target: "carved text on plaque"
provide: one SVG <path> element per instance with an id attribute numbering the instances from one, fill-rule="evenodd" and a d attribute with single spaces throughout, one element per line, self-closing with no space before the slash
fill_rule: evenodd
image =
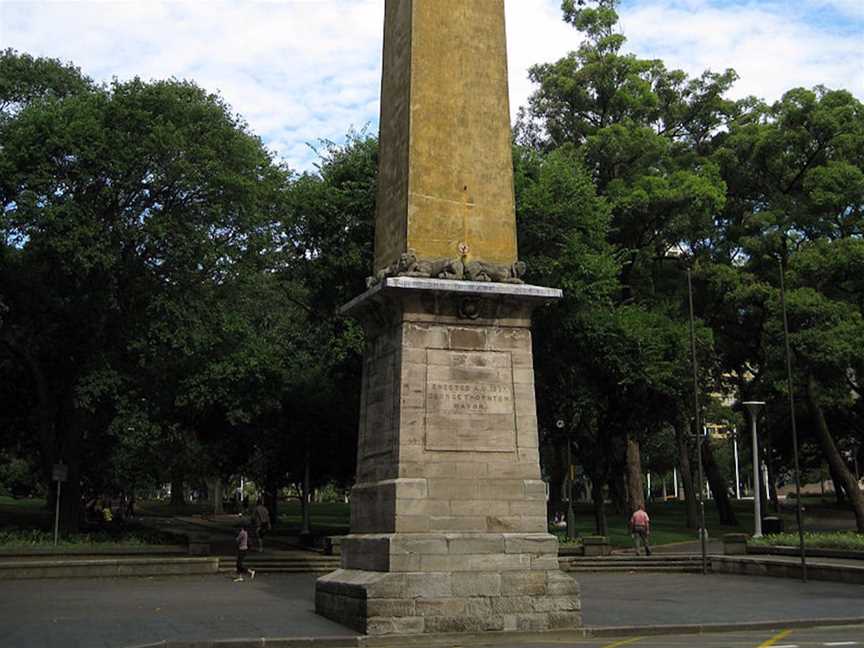
<path id="1" fill-rule="evenodd" d="M 427 450 L 441 451 L 513 452 L 516 448 L 516 433 L 511 355 L 507 352 L 431 350 L 427 351 L 426 408 L 426 424 L 425 445 Z"/>

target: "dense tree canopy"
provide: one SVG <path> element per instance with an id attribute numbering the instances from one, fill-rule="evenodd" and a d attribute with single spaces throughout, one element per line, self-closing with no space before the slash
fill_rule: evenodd
<path id="1" fill-rule="evenodd" d="M 372 263 L 378 142 L 364 132 L 350 132 L 344 145 L 321 143 L 316 171 L 300 174 L 281 166 L 220 97 L 184 81 L 94 83 L 73 66 L 8 50 L 0 54 L 0 367 L 0 487 L 12 492 L 49 491 L 51 466 L 61 460 L 70 466 L 71 497 L 64 500 L 64 528 L 75 528 L 80 494 L 149 489 L 171 482 L 174 497 L 182 497 L 184 484 L 206 485 L 219 503 L 223 486 L 242 473 L 258 482 L 274 509 L 281 487 L 350 486 L 353 470 L 363 333 L 337 309 L 362 291 Z M 530 282 L 563 288 L 566 298 L 535 316 L 535 364 L 544 467 L 556 501 L 569 480 L 565 457 L 568 442 L 590 488 L 598 531 L 605 531 L 607 498 L 622 512 L 643 502 L 645 472 L 679 471 L 688 497 L 690 525 L 696 526 L 688 270 L 693 278 L 702 420 L 731 428 L 746 423 L 736 403 L 754 398 L 767 400 L 765 457 L 775 486 L 790 481 L 791 456 L 780 281 L 785 276 L 793 365 L 793 388 L 806 475 L 831 472 L 839 496 L 850 502 L 864 532 L 864 503 L 855 472 L 864 461 L 864 353 L 859 342 L 864 334 L 864 105 L 846 90 L 794 88 L 772 105 L 756 98 L 730 101 L 735 71 L 689 75 L 626 52 L 613 0 L 563 1 L 563 16 L 585 40 L 568 56 L 530 69 L 535 88 L 516 125 L 514 151 L 519 248 Z M 707 442 L 702 457 L 721 520 L 733 525 L 724 448 Z"/>

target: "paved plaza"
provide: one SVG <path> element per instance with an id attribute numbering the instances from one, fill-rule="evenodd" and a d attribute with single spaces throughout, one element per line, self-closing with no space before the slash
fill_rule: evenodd
<path id="1" fill-rule="evenodd" d="M 122 648 L 169 639 L 199 640 L 258 637 L 351 636 L 355 633 L 312 613 L 313 575 L 262 575 L 239 584 L 224 576 L 135 579 L 32 580 L 0 582 L 0 645 L 9 648 Z M 864 616 L 864 587 L 824 582 L 803 583 L 786 579 L 660 574 L 581 574 L 584 618 L 588 626 L 631 626 L 779 621 L 777 630 L 731 635 L 656 639 L 642 637 L 637 643 L 651 648 L 697 646 L 716 648 L 723 646 L 759 647 L 783 630 L 782 622 L 804 619 Z M 797 630 L 774 646 L 856 645 L 842 642 L 864 641 L 864 626 L 856 628 L 823 630 Z M 617 645 L 612 638 L 568 643 L 590 648 Z"/>

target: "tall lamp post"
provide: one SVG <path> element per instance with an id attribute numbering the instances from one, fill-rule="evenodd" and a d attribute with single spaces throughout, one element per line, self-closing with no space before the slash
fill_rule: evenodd
<path id="1" fill-rule="evenodd" d="M 760 466 L 757 431 L 757 419 L 759 411 L 766 403 L 763 401 L 747 401 L 742 404 L 747 408 L 750 415 L 752 436 L 753 470 L 754 518 L 755 516 L 753 537 L 757 538 L 762 537 L 761 499 L 759 469 Z"/>
<path id="2" fill-rule="evenodd" d="M 801 492 L 801 482 L 799 456 L 799 449 L 796 416 L 794 398 L 794 386 L 792 370 L 792 359 L 789 335 L 789 326 L 786 301 L 784 255 L 780 261 L 780 291 L 784 330 L 785 353 L 787 374 L 788 392 L 793 445 L 794 467 L 796 495 L 796 520 L 798 528 L 802 581 L 807 583 L 807 569 L 804 534 L 802 515 Z"/>
<path id="3" fill-rule="evenodd" d="M 704 429 L 701 424 L 701 416 L 699 398 L 698 369 L 695 335 L 695 320 L 692 281 L 692 270 L 687 268 L 689 308 L 691 355 L 693 379 L 694 421 L 694 431 L 696 438 L 699 478 L 698 498 L 700 517 L 700 538 L 702 562 L 702 574 L 707 576 L 707 532 L 705 520 L 704 492 L 704 476 L 702 456 L 702 446 Z"/>
<path id="4" fill-rule="evenodd" d="M 736 499 L 741 500 L 740 481 L 739 464 L 738 441 L 738 429 L 734 426 L 732 430 L 734 454 L 734 463 L 736 483 Z"/>
<path id="5" fill-rule="evenodd" d="M 566 480 L 567 488 L 567 496 L 568 504 L 566 524 L 567 524 L 567 533 L 568 539 L 573 540 L 576 538 L 575 520 L 575 514 L 573 506 L 573 484 L 572 451 L 572 443 L 569 427 L 567 430 L 567 476 Z M 565 422 L 561 419 L 556 420 L 556 426 L 559 430 L 565 428 Z"/>

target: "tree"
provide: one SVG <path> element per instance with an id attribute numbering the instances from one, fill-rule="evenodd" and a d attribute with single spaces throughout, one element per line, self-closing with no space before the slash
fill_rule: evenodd
<path id="1" fill-rule="evenodd" d="M 678 427 L 688 408 L 688 345 L 684 318 L 686 299 L 682 255 L 699 256 L 711 234 L 714 215 L 725 202 L 725 187 L 716 164 L 709 157 L 711 139 L 726 122 L 736 105 L 722 97 L 736 79 L 733 71 L 690 79 L 682 72 L 668 69 L 658 60 L 644 60 L 622 52 L 626 39 L 614 30 L 618 19 L 613 0 L 594 2 L 563 2 L 564 19 L 587 36 L 578 49 L 556 62 L 532 67 L 529 75 L 538 87 L 521 113 L 517 129 L 517 141 L 539 153 L 570 148 L 586 168 L 611 217 L 605 235 L 618 269 L 618 292 L 613 296 L 605 324 L 595 321 L 600 338 L 578 348 L 581 355 L 594 352 L 592 382 L 603 387 L 591 395 L 608 401 L 606 419 L 597 421 L 601 435 L 613 435 L 608 444 L 628 472 L 627 488 L 631 509 L 643 498 L 640 442 L 670 425 Z M 617 470 L 597 470 L 609 479 Z M 700 329 L 700 339 L 707 339 L 707 331 Z M 598 379 L 597 370 L 609 376 Z"/>
<path id="2" fill-rule="evenodd" d="M 10 309 L 3 325 L 3 342 L 18 366 L 27 371 L 37 402 L 38 419 L 34 425 L 46 481 L 52 464 L 61 459 L 68 464 L 70 477 L 61 511 L 64 530 L 77 529 L 82 460 L 92 430 L 105 429 L 116 413 L 120 393 L 134 380 L 150 339 L 165 339 L 180 357 L 191 348 L 188 329 L 169 330 L 170 315 L 194 302 L 203 289 L 229 280 L 243 258 L 255 256 L 263 223 L 274 222 L 283 176 L 263 147 L 217 96 L 208 94 L 192 84 L 178 81 L 147 83 L 135 80 L 106 87 L 88 87 L 73 94 L 42 93 L 2 124 L 3 149 L 0 153 L 0 198 L 2 206 L 4 300 Z"/>

